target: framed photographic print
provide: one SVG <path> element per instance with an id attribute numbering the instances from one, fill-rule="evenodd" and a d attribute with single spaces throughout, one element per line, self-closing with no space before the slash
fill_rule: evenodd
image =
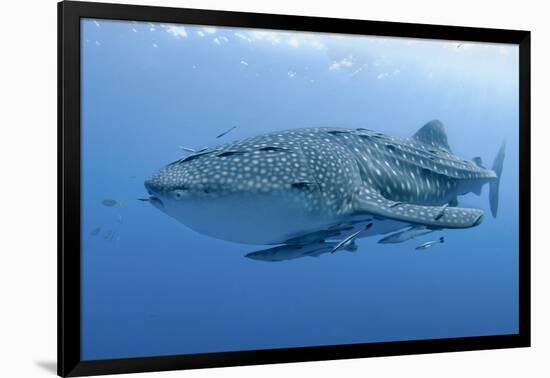
<path id="1" fill-rule="evenodd" d="M 530 37 L 528 31 L 519 31 L 78 2 L 59 2 L 59 376 L 74 376 L 380 356 L 530 346 L 530 177 L 529 154 L 530 122 Z"/>

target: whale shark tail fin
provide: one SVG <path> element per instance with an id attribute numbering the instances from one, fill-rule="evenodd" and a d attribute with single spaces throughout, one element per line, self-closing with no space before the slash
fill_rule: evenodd
<path id="1" fill-rule="evenodd" d="M 499 195 L 499 187 L 505 154 L 505 146 L 506 144 L 504 140 L 493 162 L 492 170 L 494 171 L 497 177 L 490 184 L 490 188 L 489 195 L 491 212 L 494 218 L 497 216 L 498 209 Z"/>

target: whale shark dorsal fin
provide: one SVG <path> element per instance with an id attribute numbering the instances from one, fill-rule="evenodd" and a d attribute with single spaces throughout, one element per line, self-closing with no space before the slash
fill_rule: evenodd
<path id="1" fill-rule="evenodd" d="M 448 143 L 447 136 L 443 125 L 441 121 L 437 120 L 432 120 L 420 128 L 413 136 L 413 138 L 420 142 L 428 145 L 434 147 L 442 148 L 450 152 L 451 151 L 450 147 Z"/>
<path id="2" fill-rule="evenodd" d="M 481 157 L 477 156 L 478 157 L 474 157 L 472 160 L 477 166 L 482 167 L 483 167 L 483 162 Z"/>

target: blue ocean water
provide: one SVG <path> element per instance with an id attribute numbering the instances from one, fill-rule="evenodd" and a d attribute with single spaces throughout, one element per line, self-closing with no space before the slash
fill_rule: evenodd
<path id="1" fill-rule="evenodd" d="M 86 360 L 275 348 L 506 334 L 518 333 L 518 49 L 511 45 L 267 31 L 249 29 L 156 24 L 86 19 L 81 23 L 82 123 L 82 358 Z M 377 238 L 359 239 L 357 253 L 344 252 L 275 263 L 256 261 L 243 257 L 246 253 L 263 248 L 217 240 L 193 231 L 137 198 L 148 197 L 142 182 L 158 169 L 185 154 L 179 147 L 200 148 L 276 130 L 314 126 L 365 127 L 392 135 L 409 136 L 432 118 L 444 122 L 453 152 L 467 159 L 480 155 L 489 167 L 503 139 L 507 141 L 498 218 L 490 217 L 487 186 L 481 196 L 469 195 L 459 198 L 460 206 L 482 208 L 487 214 L 481 226 L 464 230 L 447 230 L 396 245 L 377 245 Z M 446 243 L 421 252 L 414 249 L 419 243 L 444 235 Z M 237 127 L 219 140 L 215 137 L 233 126 Z"/>

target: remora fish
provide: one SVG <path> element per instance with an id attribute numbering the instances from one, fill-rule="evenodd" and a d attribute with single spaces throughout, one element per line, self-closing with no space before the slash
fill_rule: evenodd
<path id="1" fill-rule="evenodd" d="M 380 243 L 385 244 L 394 243 L 399 243 L 421 236 L 425 235 L 434 231 L 434 230 L 426 228 L 425 226 L 420 225 L 414 226 L 404 230 L 396 232 L 384 237 L 377 242 Z"/>
<path id="2" fill-rule="evenodd" d="M 289 240 L 304 240 L 304 245 L 312 241 L 306 235 L 323 233 L 339 224 L 352 224 L 355 219 L 373 218 L 373 227 L 357 236 L 362 237 L 419 226 L 434 230 L 475 227 L 481 223 L 484 213 L 481 209 L 453 207 L 445 204 L 457 204 L 456 197 L 472 192 L 479 193 L 484 184 L 489 183 L 491 212 L 496 217 L 498 206 L 498 189 L 504 158 L 504 144 L 497 154 L 492 169 L 488 169 L 475 162 L 462 159 L 451 152 L 443 126 L 440 121 L 430 121 L 410 138 L 400 138 L 365 129 L 319 128 L 295 129 L 270 133 L 226 144 L 184 157 L 167 165 L 144 183 L 153 206 L 196 231 L 220 239 L 242 243 L 270 245 L 285 244 Z M 342 240 L 366 225 L 363 222 L 337 236 Z"/>
<path id="3" fill-rule="evenodd" d="M 216 136 L 216 138 L 220 138 L 226 135 L 230 132 L 236 128 L 236 126 L 232 126 L 231 128 L 223 132 Z"/>
<path id="4" fill-rule="evenodd" d="M 255 260 L 271 262 L 276 262 L 290 260 L 308 256 L 311 257 L 318 257 L 323 254 L 331 252 L 335 247 L 337 243 L 329 242 L 330 243 L 322 242 L 314 242 L 306 245 L 285 245 L 274 247 L 268 249 L 252 252 L 245 255 L 245 257 Z M 341 249 L 354 253 L 358 246 L 352 241 L 346 246 Z"/>
<path id="5" fill-rule="evenodd" d="M 205 151 L 209 148 L 208 147 L 204 147 L 197 150 L 188 147 L 182 146 L 180 144 L 179 149 L 180 149 L 187 152 L 192 153 L 200 153 Z"/>
<path id="6" fill-rule="evenodd" d="M 414 249 L 419 250 L 421 250 L 430 248 L 435 245 L 438 244 L 443 244 L 444 242 L 444 237 L 440 237 L 438 240 L 430 241 L 423 243 L 419 245 Z"/>
<path id="7" fill-rule="evenodd" d="M 354 241 L 358 236 L 361 233 L 368 230 L 368 229 L 372 227 L 372 223 L 369 223 L 365 228 L 355 232 L 350 235 L 336 245 L 335 245 L 331 251 L 331 253 L 333 253 L 341 249 L 346 248 L 352 245 L 354 245 Z"/>
<path id="8" fill-rule="evenodd" d="M 108 198 L 103 200 L 102 201 L 102 205 L 106 206 L 107 207 L 111 207 L 119 205 L 120 207 L 121 203 L 119 201 L 112 199 Z"/>

